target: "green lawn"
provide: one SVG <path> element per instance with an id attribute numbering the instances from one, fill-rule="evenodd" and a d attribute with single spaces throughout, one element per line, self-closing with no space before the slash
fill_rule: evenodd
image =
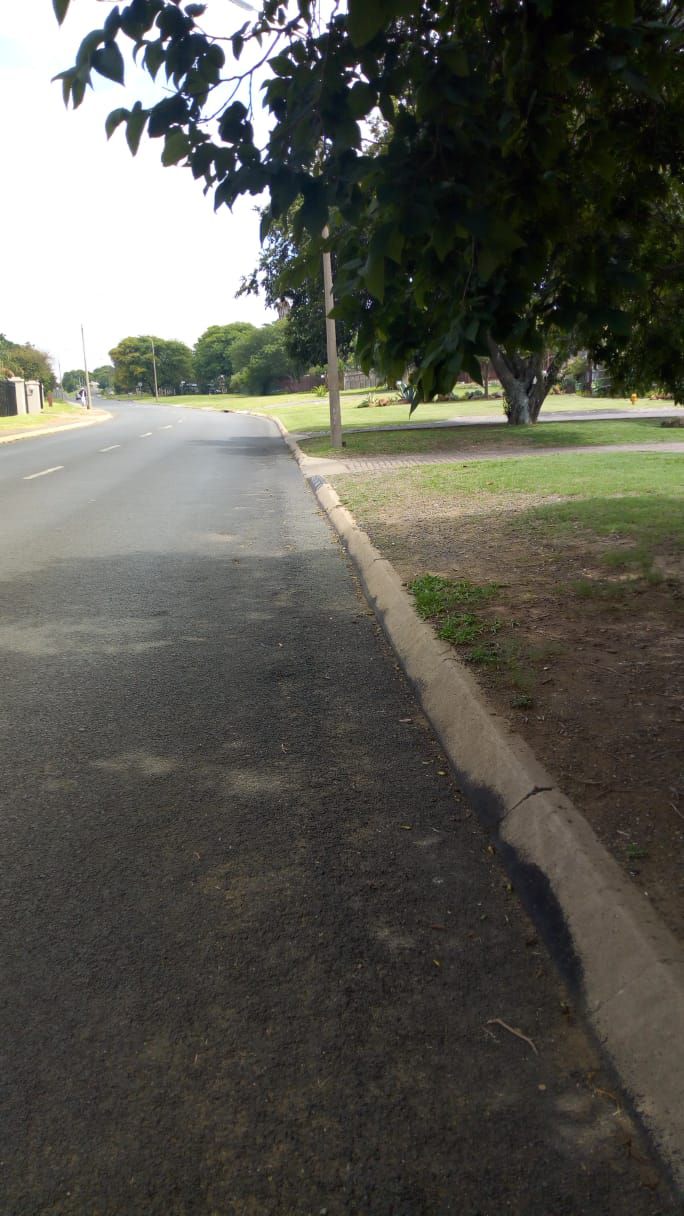
<path id="1" fill-rule="evenodd" d="M 526 522 L 561 532 L 579 527 L 635 545 L 635 556 L 662 542 L 684 549 L 684 456 L 672 453 L 587 453 L 580 456 L 559 454 L 531 460 L 490 460 L 464 465 L 427 465 L 388 473 L 347 476 L 332 479 L 345 505 L 361 517 L 386 510 L 398 515 L 412 513 L 418 516 L 427 509 L 432 513 L 463 499 L 476 498 L 478 510 L 501 510 L 512 496 L 525 511 Z"/>
<path id="2" fill-rule="evenodd" d="M 612 421 L 560 422 L 541 423 L 533 427 L 511 428 L 504 422 L 497 426 L 481 426 L 419 430 L 394 430 L 385 432 L 349 433 L 345 441 L 344 457 L 427 453 L 453 453 L 456 458 L 461 454 L 475 452 L 479 449 L 516 450 L 550 447 L 653 443 L 684 439 L 684 433 L 661 427 L 658 419 L 618 420 Z M 340 453 L 330 448 L 329 441 L 322 437 L 301 441 L 301 447 L 307 454 L 334 457 Z"/>
<path id="3" fill-rule="evenodd" d="M 10 432 L 42 427 L 48 425 L 52 419 L 58 420 L 66 417 L 83 416 L 85 412 L 81 407 L 73 404 L 56 401 L 52 407 L 46 406 L 43 412 L 39 414 L 20 415 L 0 418 L 0 435 Z"/>
<path id="4" fill-rule="evenodd" d="M 194 409 L 209 408 L 217 410 L 251 411 L 276 415 L 292 433 L 324 433 L 329 431 L 329 409 L 327 399 L 305 394 L 250 397 L 229 394 L 225 395 L 195 395 L 161 398 L 162 405 L 182 405 Z M 349 390 L 341 395 L 342 421 L 345 428 L 364 428 L 450 420 L 456 418 L 503 418 L 502 400 L 453 401 L 419 406 L 410 419 L 408 404 L 397 403 L 381 408 L 358 408 L 360 403 L 368 396 L 367 392 Z M 576 395 L 549 397 L 544 407 L 545 412 L 582 411 L 597 409 L 623 410 L 631 407 L 628 400 L 609 398 L 590 399 Z M 639 401 L 636 407 L 672 405 L 672 402 Z M 146 404 L 153 402 L 153 398 L 138 399 Z"/>

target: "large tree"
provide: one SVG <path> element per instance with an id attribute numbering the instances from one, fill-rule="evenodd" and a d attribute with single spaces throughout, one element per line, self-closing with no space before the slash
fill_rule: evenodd
<path id="1" fill-rule="evenodd" d="M 255 330 L 255 326 L 246 322 L 235 322 L 230 324 L 210 326 L 199 338 L 194 349 L 194 363 L 196 379 L 202 389 L 214 387 L 218 381 L 223 380 L 227 387 L 234 369 L 232 349 L 236 341 Z"/>
<path id="2" fill-rule="evenodd" d="M 285 342 L 285 322 L 281 320 L 246 333 L 234 343 L 231 353 L 234 369 L 231 384 L 232 391 L 247 393 L 251 395 L 267 395 L 277 390 L 281 384 L 295 373 L 295 367 L 287 352 Z"/>
<path id="3" fill-rule="evenodd" d="M 4 335 L 0 335 L 0 368 L 4 369 L 4 374 L 10 374 L 23 379 L 40 381 L 46 390 L 52 390 L 56 384 L 56 378 L 51 364 L 49 355 L 35 347 L 30 343 L 17 343 L 7 339 Z"/>
<path id="4" fill-rule="evenodd" d="M 83 370 L 79 369 L 71 369 L 63 373 L 62 378 L 62 387 L 68 393 L 73 393 L 85 385 L 85 375 Z"/>
<path id="5" fill-rule="evenodd" d="M 192 380 L 193 370 L 193 358 L 191 349 L 181 341 L 163 339 L 146 335 L 123 338 L 109 353 L 114 367 L 114 386 L 117 392 L 134 392 L 140 389 L 149 393 L 154 392 L 154 365 L 156 360 L 157 385 L 160 391 L 177 392 L 184 383 Z"/>
<path id="6" fill-rule="evenodd" d="M 296 240 L 306 230 L 317 254 L 328 224 L 327 244 L 338 252 L 337 315 L 358 331 L 361 357 L 396 378 L 408 365 L 420 400 L 449 388 L 462 369 L 479 379 L 479 357 L 490 356 L 503 380 L 511 422 L 533 421 L 558 368 L 542 366 L 543 352 L 556 337 L 591 350 L 602 346 L 611 359 L 638 319 L 648 318 L 653 300 L 639 267 L 643 236 L 681 171 L 684 149 L 682 26 L 679 0 L 397 0 L 349 0 L 348 13 L 335 9 L 326 22 L 307 0 L 292 8 L 266 0 L 260 14 L 224 39 L 209 38 L 200 25 L 206 6 L 167 0 L 134 0 L 85 38 L 73 67 L 62 74 L 64 97 L 79 105 L 94 72 L 123 82 L 120 38 L 132 39 L 139 59 L 153 77 L 164 68 L 169 90 L 149 108 L 138 102 L 109 116 L 109 135 L 122 123 L 133 152 L 144 132 L 163 141 L 163 163 L 186 163 L 221 205 L 268 190 L 270 201 L 264 231 L 301 197 L 293 223 Z M 262 93 L 272 121 L 263 146 L 254 138 L 250 68 L 226 70 L 226 44 L 235 59 L 257 47 L 267 74 Z M 682 336 L 674 328 L 652 371 L 674 389 L 669 370 Z M 380 152 L 364 145 L 364 130 L 380 110 L 390 134 Z M 52 0 L 61 19 L 71 0 Z"/>
<path id="7" fill-rule="evenodd" d="M 112 365 L 102 365 L 93 369 L 92 374 L 92 379 L 104 390 L 114 390 L 115 370 Z"/>

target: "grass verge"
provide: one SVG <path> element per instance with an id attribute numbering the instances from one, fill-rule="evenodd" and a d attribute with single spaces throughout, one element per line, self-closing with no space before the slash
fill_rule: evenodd
<path id="1" fill-rule="evenodd" d="M 676 933 L 684 933 L 684 888 L 680 879 L 684 840 L 681 734 L 684 718 L 684 456 L 670 453 L 587 453 L 540 455 L 534 460 L 492 460 L 469 464 L 431 465 L 330 478 L 347 506 L 413 592 L 418 609 L 469 663 L 497 713 L 513 725 L 589 820 L 602 842 Z"/>
<path id="2" fill-rule="evenodd" d="M 639 444 L 677 441 L 681 433 L 661 427 L 658 419 L 617 420 L 611 421 L 554 421 L 524 428 L 511 428 L 504 422 L 499 425 L 454 427 L 425 430 L 395 430 L 383 432 L 351 433 L 346 436 L 344 458 L 434 453 L 453 454 L 455 459 L 481 451 L 533 451 L 553 447 L 572 447 L 615 444 Z M 308 454 L 333 458 L 340 454 L 331 448 L 328 440 L 322 437 L 301 441 L 302 450 Z"/>
<path id="3" fill-rule="evenodd" d="M 0 435 L 33 429 L 39 429 L 49 425 L 51 421 L 71 419 L 84 416 L 85 412 L 81 407 L 69 403 L 55 402 L 52 407 L 47 407 L 39 414 L 26 414 L 0 418 Z"/>

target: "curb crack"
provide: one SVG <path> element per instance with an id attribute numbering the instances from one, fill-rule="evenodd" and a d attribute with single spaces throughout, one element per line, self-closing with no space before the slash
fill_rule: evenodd
<path id="1" fill-rule="evenodd" d="M 526 801 L 532 797 L 542 792 L 552 792 L 555 787 L 550 786 L 548 787 L 535 785 L 529 792 L 520 799 L 511 807 L 506 812 L 507 815 L 511 813 Z"/>

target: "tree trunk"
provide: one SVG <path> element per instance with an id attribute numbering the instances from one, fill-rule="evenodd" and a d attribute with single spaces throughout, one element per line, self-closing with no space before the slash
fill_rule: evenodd
<path id="1" fill-rule="evenodd" d="M 488 335 L 488 346 L 493 366 L 501 382 L 505 397 L 505 411 L 510 425 L 528 425 L 536 422 L 545 398 L 558 377 L 561 360 L 560 356 L 554 356 L 549 363 L 547 370 L 543 370 L 544 356 L 538 353 L 523 356 L 505 351 Z"/>

